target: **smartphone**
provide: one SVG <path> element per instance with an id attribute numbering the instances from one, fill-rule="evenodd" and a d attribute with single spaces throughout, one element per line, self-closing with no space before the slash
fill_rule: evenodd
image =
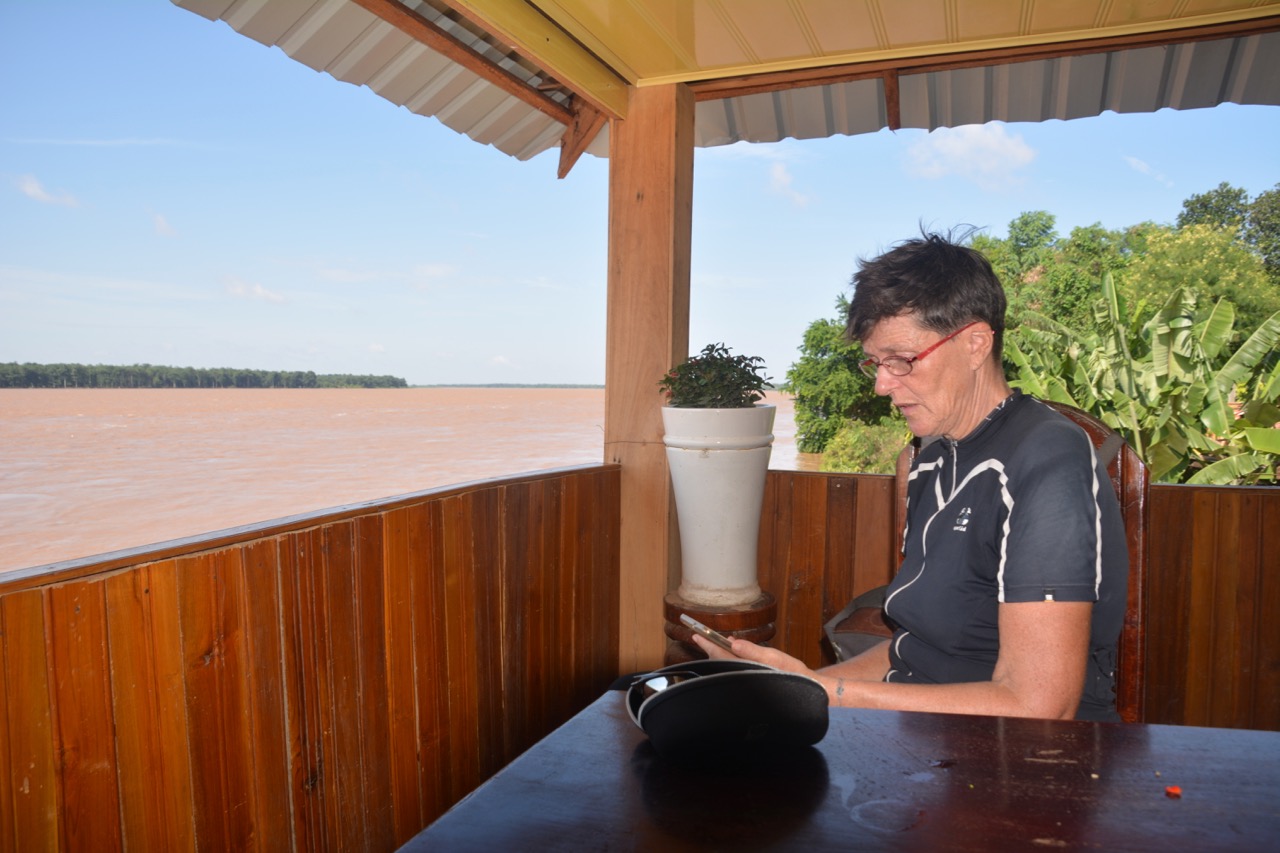
<path id="1" fill-rule="evenodd" d="M 705 625 L 687 614 L 681 614 L 680 621 L 695 633 L 702 636 L 718 646 L 728 651 L 732 652 L 730 640 L 723 635 Z"/>

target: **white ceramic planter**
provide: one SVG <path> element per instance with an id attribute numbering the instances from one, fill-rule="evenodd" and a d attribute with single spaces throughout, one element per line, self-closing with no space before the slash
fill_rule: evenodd
<path id="1" fill-rule="evenodd" d="M 762 595 L 757 578 L 757 545 L 764 488 L 773 438 L 772 431 L 776 407 L 760 403 L 752 408 L 706 409 L 663 408 L 666 450 L 677 507 L 682 559 L 682 581 L 677 594 L 692 604 L 727 607 L 751 604 Z"/>

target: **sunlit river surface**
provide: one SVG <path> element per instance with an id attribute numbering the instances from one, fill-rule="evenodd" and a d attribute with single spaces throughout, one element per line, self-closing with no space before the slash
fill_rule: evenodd
<path id="1" fill-rule="evenodd" d="M 0 570 L 41 565 L 452 484 L 603 460 L 603 389 L 424 388 L 376 390 L 182 390 L 0 389 Z M 781 393 L 767 399 L 778 406 L 771 468 L 812 468 L 811 458 L 795 453 L 792 400 Z"/>

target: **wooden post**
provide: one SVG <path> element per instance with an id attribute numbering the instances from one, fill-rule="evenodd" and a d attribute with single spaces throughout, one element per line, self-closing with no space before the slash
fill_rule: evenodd
<path id="1" fill-rule="evenodd" d="M 674 506 L 669 486 L 660 410 L 663 402 L 657 384 L 663 373 L 688 355 L 688 335 L 693 155 L 694 99 L 683 83 L 633 89 L 627 119 L 610 122 L 608 297 L 606 379 L 605 459 L 621 464 L 620 599 L 619 670 L 624 673 L 661 665 L 665 649 L 663 599 L 678 576 L 678 546 Z"/>

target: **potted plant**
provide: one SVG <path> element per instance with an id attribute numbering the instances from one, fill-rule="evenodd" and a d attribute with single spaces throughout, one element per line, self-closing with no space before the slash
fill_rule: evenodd
<path id="1" fill-rule="evenodd" d="M 686 602 L 704 607 L 737 607 L 751 604 L 762 596 L 757 579 L 757 544 L 765 480 L 771 451 L 775 405 L 761 403 L 769 380 L 761 358 L 731 354 L 724 344 L 711 344 L 667 373 L 658 383 L 668 402 L 663 409 L 664 439 L 675 498 L 681 543 L 682 579 L 677 595 Z"/>

